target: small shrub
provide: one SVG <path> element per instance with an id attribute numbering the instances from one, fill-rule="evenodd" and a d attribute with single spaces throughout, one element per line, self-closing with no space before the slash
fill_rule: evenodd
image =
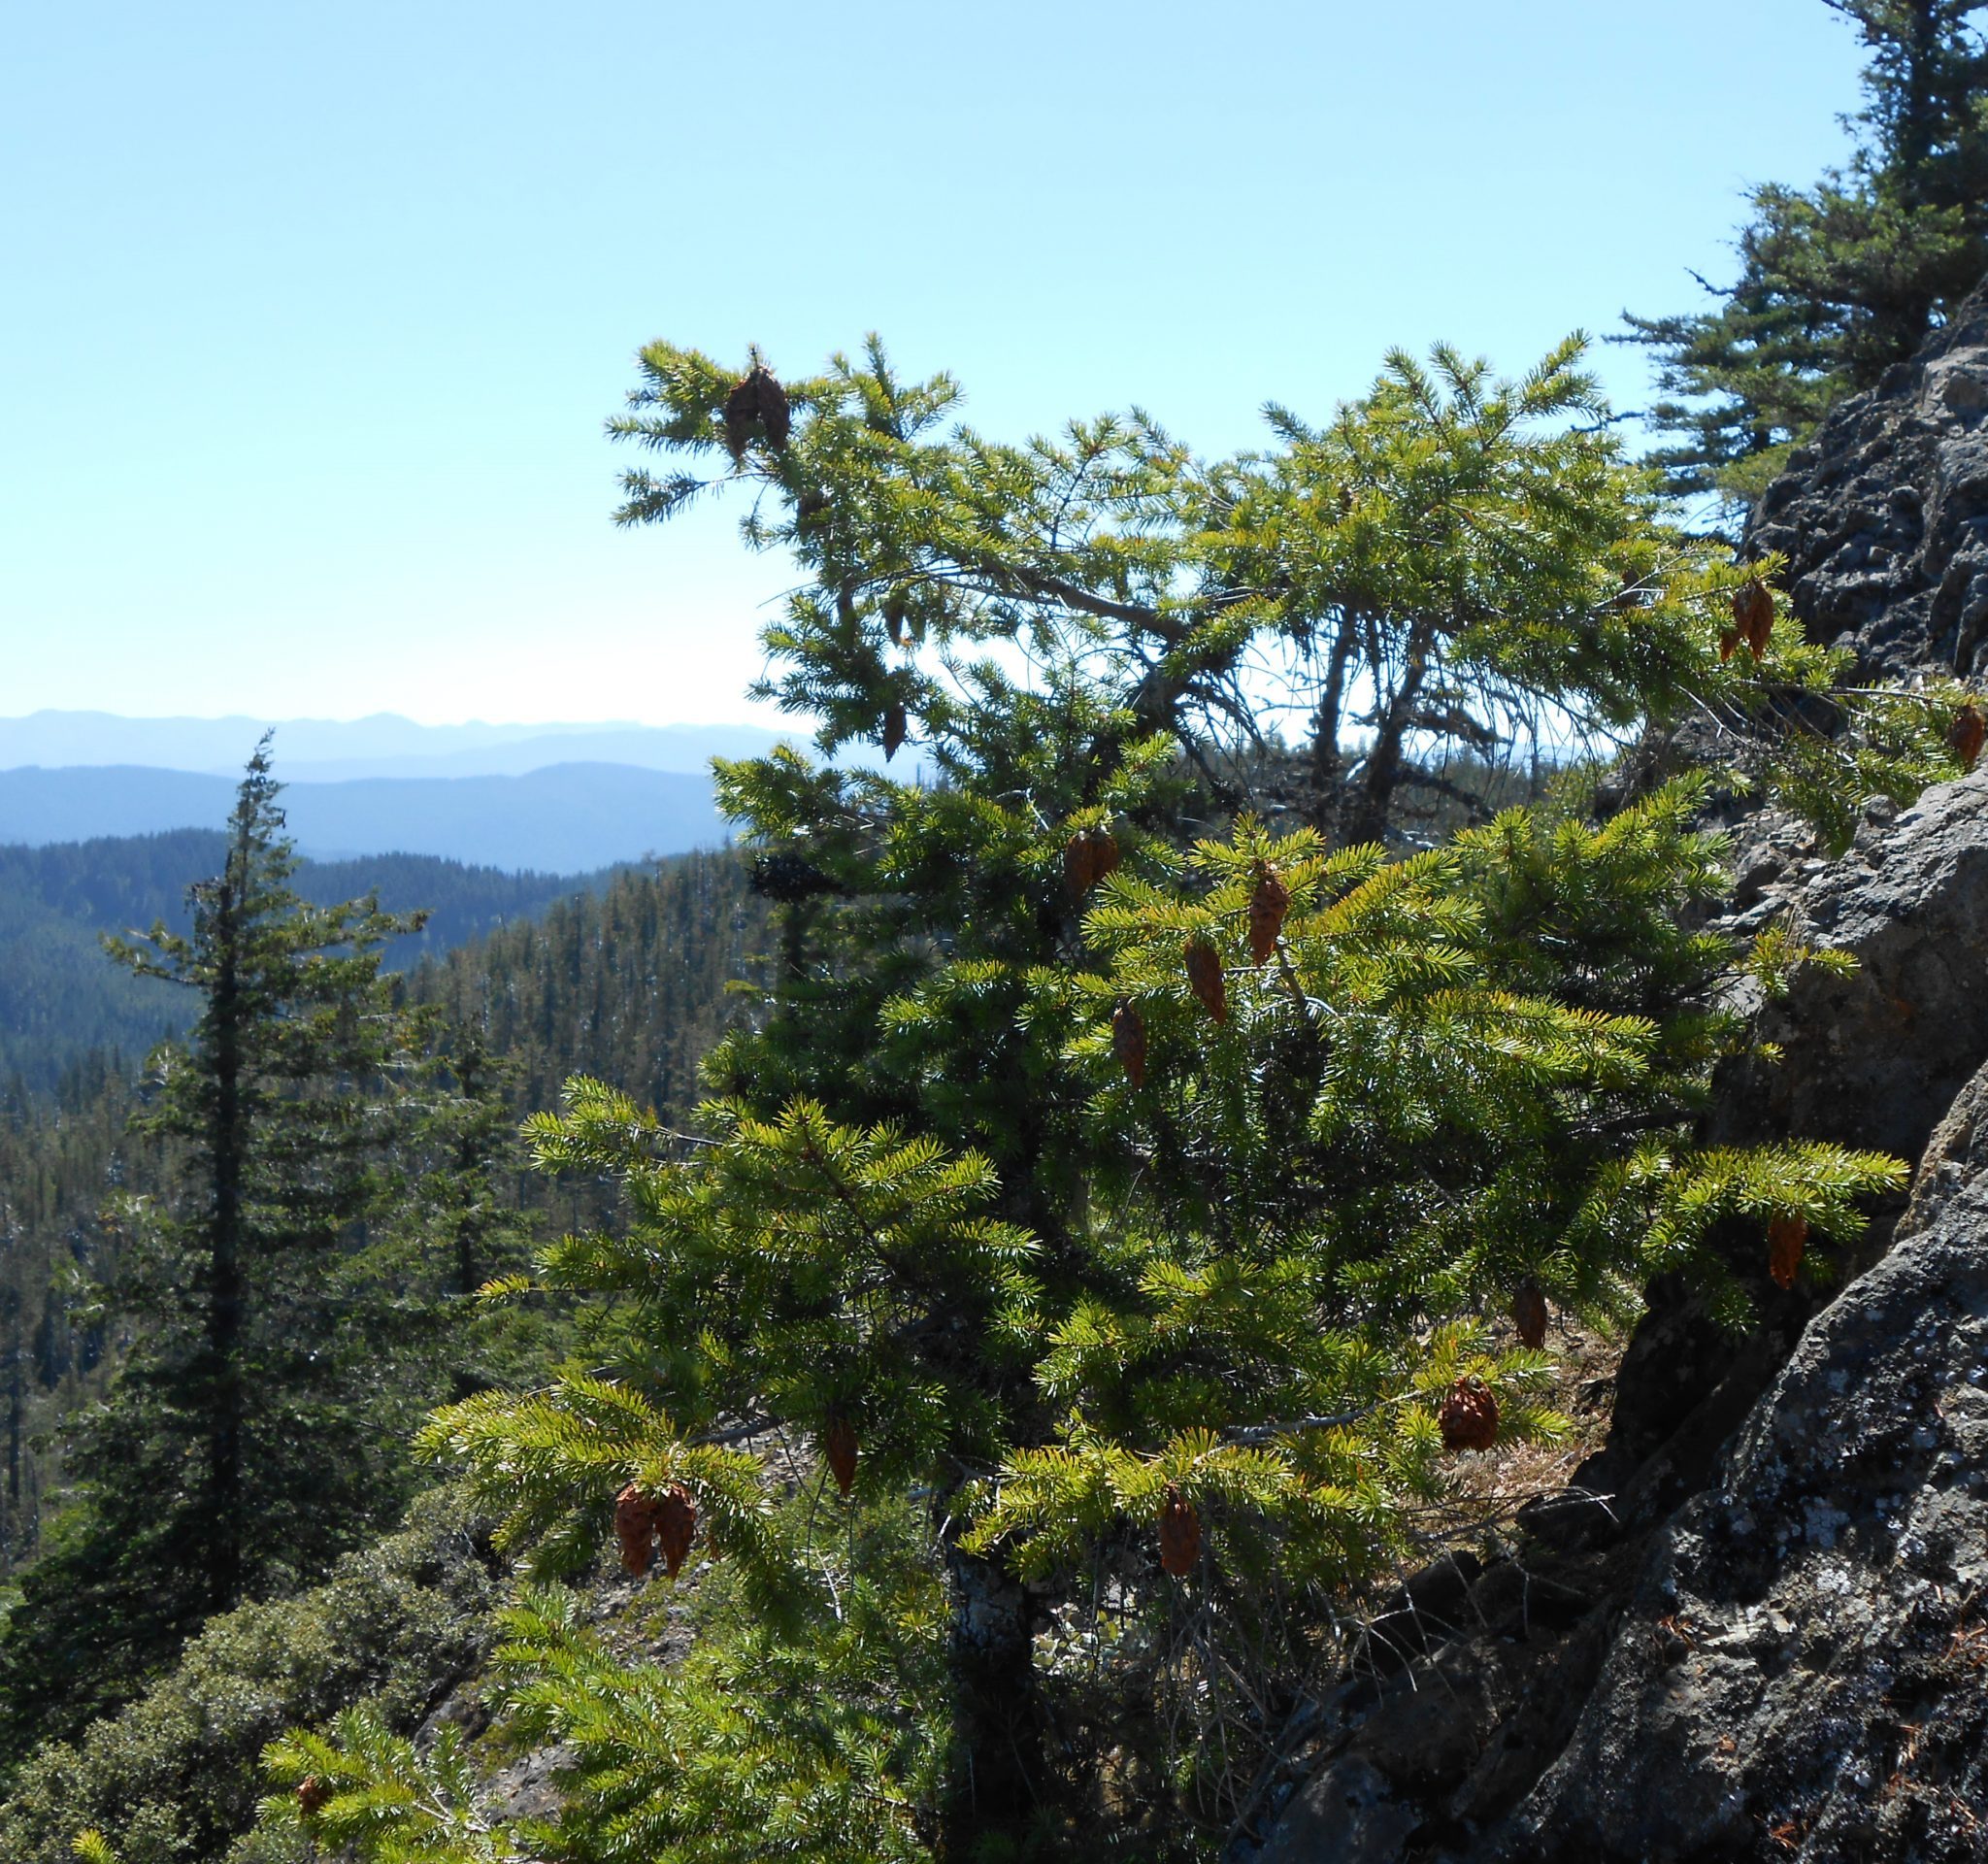
<path id="1" fill-rule="evenodd" d="M 386 1726 L 410 1730 L 489 1648 L 495 1580 L 483 1527 L 459 1497 L 446 1489 L 424 1497 L 411 1510 L 404 1531 L 342 1561 L 326 1583 L 280 1603 L 249 1603 L 213 1620 L 187 1647 L 176 1668 L 123 1712 L 92 1724 L 76 1744 L 48 1743 L 28 1756 L 0 1808 L 0 1855 L 13 1864 L 73 1864 L 78 1835 L 93 1827 L 108 1836 L 121 1864 L 189 1864 L 226 1857 L 233 1839 L 251 1823 L 264 1783 L 259 1762 L 263 1747 L 289 1727 L 320 1723 L 358 1700 L 369 1699 Z"/>

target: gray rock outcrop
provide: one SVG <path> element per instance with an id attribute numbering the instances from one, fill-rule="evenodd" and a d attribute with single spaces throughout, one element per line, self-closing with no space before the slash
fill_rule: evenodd
<path id="1" fill-rule="evenodd" d="M 1803 943 L 1854 955 L 1858 967 L 1846 977 L 1812 968 L 1798 973 L 1785 996 L 1759 1011 L 1762 1041 L 1799 1047 L 1786 1065 L 1754 1064 L 1724 1079 L 1709 1138 L 1730 1142 L 1801 1135 L 1912 1157 L 1988 1050 L 1988 767 L 1975 777 L 1929 788 L 1909 810 L 1870 819 L 1842 859 L 1792 861 L 1726 925 L 1746 932 L 1782 919 Z"/>
<path id="2" fill-rule="evenodd" d="M 1689 1502 L 1657 1537 L 1571 1741 L 1521 1806 L 1476 1854 L 1502 1860 L 1784 1858 L 1799 1860 L 1977 1860 L 1988 1855 L 1988 1069 L 1967 1087 L 1920 1169 L 1909 1219 L 1890 1252 L 1816 1318 L 1728 1452 L 1719 1487 Z"/>
<path id="3" fill-rule="evenodd" d="M 1812 641 L 1854 647 L 1867 673 L 1899 676 L 1931 665 L 1966 675 L 1982 670 L 1988 639 L 1988 285 L 1976 291 L 1911 362 L 1895 365 L 1872 392 L 1853 398 L 1833 414 L 1766 493 L 1747 529 L 1746 548 L 1753 553 L 1775 551 L 1786 557 L 1792 607 Z"/>

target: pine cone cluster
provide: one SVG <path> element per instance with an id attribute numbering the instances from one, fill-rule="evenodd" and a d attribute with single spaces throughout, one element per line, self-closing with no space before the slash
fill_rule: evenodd
<path id="1" fill-rule="evenodd" d="M 755 362 L 749 373 L 733 387 L 724 405 L 725 445 L 736 464 L 742 460 L 756 424 L 774 452 L 783 452 L 788 443 L 791 417 L 788 398 L 782 386 L 763 363 Z"/>
<path id="2" fill-rule="evenodd" d="M 675 1579 L 694 1536 L 698 1510 L 686 1489 L 679 1483 L 671 1483 L 656 1495 L 647 1495 L 631 1481 L 616 1496 L 614 1523 L 624 1571 L 639 1578 L 650 1571 L 656 1550 L 660 1550 L 668 1577 Z"/>
<path id="3" fill-rule="evenodd" d="M 1066 846 L 1064 855 L 1064 876 L 1072 894 L 1079 900 L 1120 865 L 1121 856 L 1117 842 L 1108 828 L 1095 825 L 1074 836 Z"/>
<path id="4" fill-rule="evenodd" d="M 1775 613 L 1773 591 L 1764 581 L 1755 580 L 1744 584 L 1735 591 L 1732 604 L 1733 625 L 1722 632 L 1720 640 L 1721 660 L 1728 660 L 1742 641 L 1746 644 L 1756 660 L 1763 658 L 1771 638 Z"/>

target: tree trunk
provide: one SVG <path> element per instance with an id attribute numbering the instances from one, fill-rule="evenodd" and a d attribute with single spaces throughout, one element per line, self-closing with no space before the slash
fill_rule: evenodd
<path id="1" fill-rule="evenodd" d="M 1388 823 L 1393 796 L 1402 777 L 1404 741 L 1429 670 L 1429 655 L 1435 642 L 1436 627 L 1429 621 L 1416 621 L 1408 641 L 1401 682 L 1377 719 L 1375 736 L 1358 783 L 1345 802 L 1339 840 L 1346 846 L 1382 840 Z"/>
<path id="2" fill-rule="evenodd" d="M 241 1243 L 244 1133 L 241 980 L 239 976 L 240 908 L 247 878 L 246 849 L 223 879 L 216 915 L 219 963 L 210 1004 L 215 1092 L 208 1142 L 212 1200 L 208 1243 L 208 1348 L 209 1518 L 203 1538 L 210 1596 L 215 1611 L 238 1603 L 241 1588 L 243 1370 L 241 1363 L 244 1288 Z"/>
<path id="3" fill-rule="evenodd" d="M 1342 618 L 1329 664 L 1326 682 L 1314 717 L 1310 757 L 1311 825 L 1323 834 L 1332 835 L 1340 817 L 1342 801 L 1343 762 L 1339 746 L 1346 677 L 1356 642 L 1356 622 L 1349 615 Z"/>
<path id="4" fill-rule="evenodd" d="M 948 1651 L 952 1703 L 952 1759 L 941 1851 L 947 1864 L 963 1864 L 977 1845 L 1001 1840 L 1017 1858 L 1027 1853 L 1029 1835 L 1043 1797 L 1044 1747 L 1034 1671 L 1032 1612 L 1026 1588 L 998 1565 L 964 1552 L 956 1546 L 956 1528 L 946 1529 L 944 1546 L 951 1612 Z"/>

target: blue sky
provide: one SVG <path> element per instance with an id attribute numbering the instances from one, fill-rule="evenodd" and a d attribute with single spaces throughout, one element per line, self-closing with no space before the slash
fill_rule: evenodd
<path id="1" fill-rule="evenodd" d="M 0 716 L 52 706 L 160 714 L 672 721 L 740 719 L 779 562 L 745 556 L 722 508 L 656 532 L 611 527 L 618 454 L 600 437 L 641 342 L 660 334 L 741 358 L 750 339 L 795 374 L 878 328 L 907 370 L 953 369 L 983 430 L 1018 435 L 1136 399 L 1203 450 L 1251 445 L 1267 398 L 1314 416 L 1367 385 L 1387 346 L 1447 339 L 1517 370 L 1570 329 L 1694 304 L 1693 268 L 1720 276 L 1749 181 L 1806 182 L 1847 148 L 1836 114 L 1856 107 L 1857 46 L 1820 0 L 1418 0 L 1418 4 L 1007 5 L 524 6 L 508 0 L 148 6 L 43 2 L 10 9 L 0 49 Z M 1595 358 L 1622 407 L 1645 396 L 1640 354 L 1602 349 Z"/>

